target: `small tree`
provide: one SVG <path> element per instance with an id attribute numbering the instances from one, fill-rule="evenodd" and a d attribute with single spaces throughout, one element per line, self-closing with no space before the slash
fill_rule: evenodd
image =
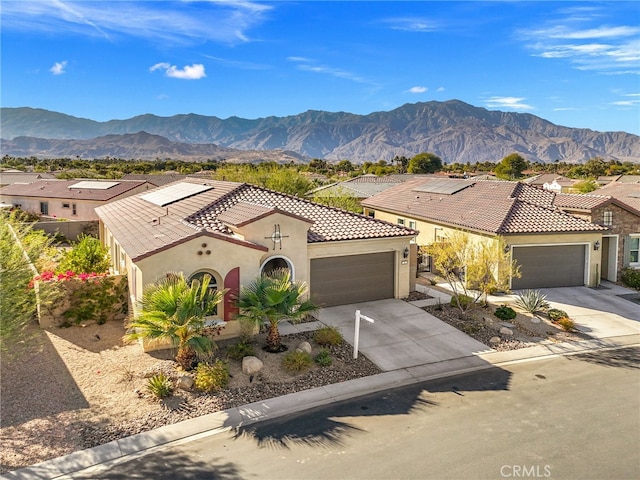
<path id="1" fill-rule="evenodd" d="M 215 347 L 213 340 L 204 335 L 204 317 L 211 308 L 222 301 L 224 292 L 220 290 L 213 292 L 209 289 L 210 275 L 205 275 L 202 280 L 187 281 L 182 273 L 170 273 L 153 284 L 144 291 L 140 314 L 128 325 L 130 332 L 124 337 L 128 340 L 145 339 L 157 343 L 169 341 L 173 347 L 177 347 L 176 362 L 186 370 L 191 369 L 196 362 L 198 354 L 203 355 L 209 354 Z"/>
<path id="2" fill-rule="evenodd" d="M 29 263 L 36 263 L 40 256 L 48 250 L 52 240 L 41 232 L 33 232 L 31 225 L 14 222 L 10 220 L 8 215 L 0 214 L 0 349 L 4 352 L 8 351 L 16 344 L 26 339 L 25 327 L 36 318 L 36 291 L 28 286 L 36 272 L 30 267 Z"/>
<path id="3" fill-rule="evenodd" d="M 408 173 L 421 174 L 434 173 L 441 170 L 443 165 L 442 159 L 433 153 L 424 152 L 426 153 L 420 153 L 409 160 L 407 169 Z"/>
<path id="4" fill-rule="evenodd" d="M 249 320 L 261 326 L 265 321 L 270 325 L 266 341 L 266 350 L 272 352 L 280 352 L 282 349 L 278 325 L 281 321 L 288 320 L 295 322 L 316 311 L 318 307 L 308 299 L 304 299 L 307 289 L 305 282 L 291 282 L 291 272 L 287 269 L 279 269 L 267 274 L 263 274 L 241 289 L 237 302 L 239 310 L 238 320 Z"/>
<path id="5" fill-rule="evenodd" d="M 313 197 L 314 202 L 338 208 L 357 213 L 362 213 L 363 210 L 357 198 L 352 195 L 350 191 L 345 188 L 337 185 L 332 191 L 330 195 L 321 195 L 321 192 L 316 193 Z"/>
<path id="6" fill-rule="evenodd" d="M 514 180 L 521 177 L 523 172 L 527 167 L 527 163 L 525 159 L 517 153 L 513 153 L 503 158 L 500 163 L 496 166 L 495 171 L 496 175 L 501 178 Z"/>
<path id="7" fill-rule="evenodd" d="M 455 304 L 463 315 L 472 306 L 488 294 L 498 290 L 507 291 L 510 278 L 520 276 L 519 269 L 515 263 L 505 251 L 506 245 L 502 237 L 496 237 L 492 239 L 474 240 L 467 232 L 456 231 L 443 242 L 435 243 L 427 247 L 428 253 L 432 256 L 433 266 L 441 277 L 449 284 L 452 290 Z M 471 298 L 471 302 L 465 301 L 465 297 Z"/>
<path id="8" fill-rule="evenodd" d="M 88 235 L 82 234 L 78 237 L 78 241 L 64 255 L 57 269 L 58 272 L 64 272 L 71 271 L 77 273 L 105 273 L 109 271 L 110 261 L 108 250 L 97 238 Z"/>

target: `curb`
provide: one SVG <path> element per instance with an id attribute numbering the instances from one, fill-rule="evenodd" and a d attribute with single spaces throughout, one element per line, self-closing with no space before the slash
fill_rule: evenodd
<path id="1" fill-rule="evenodd" d="M 609 338 L 541 345 L 503 352 L 494 351 L 396 370 L 303 391 L 197 417 L 76 452 L 1 475 L 0 479 L 53 479 L 105 463 L 121 460 L 128 456 L 140 455 L 175 442 L 184 441 L 190 437 L 223 433 L 232 429 L 310 409 L 327 404 L 389 389 L 523 362 L 543 360 L 563 356 L 574 355 L 592 351 L 609 350 L 640 345 L 640 333 Z"/>

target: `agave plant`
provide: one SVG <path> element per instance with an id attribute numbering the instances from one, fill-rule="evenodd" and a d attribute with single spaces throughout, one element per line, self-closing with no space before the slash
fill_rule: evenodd
<path id="1" fill-rule="evenodd" d="M 527 290 L 517 295 L 518 297 L 515 302 L 515 306 L 526 312 L 533 314 L 541 312 L 545 312 L 550 308 L 550 304 L 546 300 L 546 295 L 538 290 Z"/>

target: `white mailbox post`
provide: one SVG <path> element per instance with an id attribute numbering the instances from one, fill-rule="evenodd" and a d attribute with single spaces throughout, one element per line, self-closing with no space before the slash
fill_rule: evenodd
<path id="1" fill-rule="evenodd" d="M 356 310 L 355 317 L 355 321 L 354 344 L 354 349 L 353 358 L 357 360 L 358 354 L 359 337 L 360 323 L 360 319 L 363 319 L 371 323 L 375 323 L 373 319 L 360 313 L 360 310 Z"/>

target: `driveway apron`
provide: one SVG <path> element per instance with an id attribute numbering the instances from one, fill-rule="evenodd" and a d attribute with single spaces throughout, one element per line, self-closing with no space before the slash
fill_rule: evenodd
<path id="1" fill-rule="evenodd" d="M 320 310 L 318 317 L 323 324 L 336 327 L 350 345 L 354 344 L 356 310 L 373 319 L 374 324 L 363 320 L 360 322 L 359 351 L 384 371 L 391 371 L 431 363 L 472 356 L 492 350 L 490 348 L 410 303 L 396 299 L 383 300 L 330 307 Z"/>

